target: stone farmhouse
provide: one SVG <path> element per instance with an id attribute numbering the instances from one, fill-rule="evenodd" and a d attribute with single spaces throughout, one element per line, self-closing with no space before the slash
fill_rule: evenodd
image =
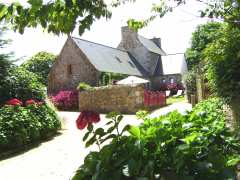
<path id="1" fill-rule="evenodd" d="M 69 36 L 59 56 L 50 71 L 48 83 L 48 93 L 55 93 L 60 90 L 75 89 L 81 81 L 94 86 L 98 86 L 101 72 L 109 72 L 136 76 L 145 78 L 150 80 L 150 87 L 153 89 L 158 89 L 162 83 L 182 82 L 182 74 L 187 71 L 187 66 L 183 54 L 173 55 L 167 55 L 161 47 L 161 42 L 160 38 L 148 39 L 141 36 L 136 32 L 126 27 L 122 27 L 122 39 L 117 48 L 115 48 Z"/>

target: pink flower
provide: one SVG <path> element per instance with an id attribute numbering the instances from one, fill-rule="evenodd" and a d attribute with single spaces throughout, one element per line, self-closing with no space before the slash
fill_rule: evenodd
<path id="1" fill-rule="evenodd" d="M 97 123 L 100 121 L 100 114 L 96 112 L 90 111 L 82 111 L 79 116 L 77 120 L 76 119 L 76 124 L 78 129 L 83 130 L 88 124 Z"/>
<path id="2" fill-rule="evenodd" d="M 36 104 L 36 101 L 32 99 L 28 100 L 25 102 L 26 106 L 34 104 Z"/>
<path id="3" fill-rule="evenodd" d="M 21 106 L 23 103 L 19 100 L 15 98 L 13 99 L 12 99 L 6 102 L 6 105 L 10 105 L 14 106 L 19 105 Z"/>

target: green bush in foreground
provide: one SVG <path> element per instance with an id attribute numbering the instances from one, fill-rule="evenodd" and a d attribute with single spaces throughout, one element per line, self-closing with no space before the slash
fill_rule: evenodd
<path id="1" fill-rule="evenodd" d="M 54 110 L 53 110 L 45 104 L 39 105 L 32 104 L 24 107 L 18 105 L 14 106 L 8 105 L 3 106 L 0 110 L 0 153 L 5 151 L 23 147 L 24 146 L 45 138 L 49 137 L 55 134 L 60 127 L 60 122 Z"/>
<path id="2" fill-rule="evenodd" d="M 228 129 L 225 123 L 224 115 L 222 109 L 222 102 L 218 99 L 210 99 L 198 105 L 190 112 L 184 115 L 175 111 L 163 116 L 155 118 L 144 117 L 144 122 L 138 127 L 130 126 L 125 127 L 131 135 L 118 134 L 113 136 L 113 129 L 105 131 L 103 129 L 94 131 L 92 126 L 88 127 L 88 132 L 94 132 L 94 135 L 87 141 L 87 145 L 101 141 L 105 137 L 110 137 L 110 143 L 100 148 L 99 152 L 90 152 L 85 159 L 83 164 L 76 173 L 73 180 L 97 179 L 100 180 L 154 180 L 162 179 L 169 180 L 200 180 L 204 179 L 213 180 L 236 179 L 235 165 L 240 161 L 240 146 L 238 137 Z M 116 131 L 120 122 L 114 125 Z M 119 115 L 112 118 L 119 119 Z"/>

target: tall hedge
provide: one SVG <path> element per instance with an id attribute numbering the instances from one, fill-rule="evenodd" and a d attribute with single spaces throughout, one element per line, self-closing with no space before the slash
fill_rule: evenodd
<path id="1" fill-rule="evenodd" d="M 240 29 L 228 26 L 225 26 L 221 32 L 221 37 L 209 45 L 205 52 L 205 57 L 207 64 L 207 77 L 211 87 L 214 92 L 219 96 L 225 98 L 233 110 L 235 119 L 237 124 L 240 124 L 240 92 L 239 94 L 240 86 Z"/>

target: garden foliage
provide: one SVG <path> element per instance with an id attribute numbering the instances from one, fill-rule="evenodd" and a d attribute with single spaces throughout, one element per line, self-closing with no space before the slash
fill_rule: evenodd
<path id="1" fill-rule="evenodd" d="M 239 28 L 234 28 L 229 26 L 225 26 L 221 32 L 221 37 L 217 39 L 214 43 L 209 44 L 204 53 L 207 64 L 207 78 L 211 87 L 213 92 L 214 92 L 219 96 L 226 99 L 229 104 L 233 110 L 236 122 L 239 126 L 240 122 L 240 107 L 239 109 L 240 96 L 239 92 L 240 86 L 240 53 L 239 55 L 240 49 L 240 32 Z"/>
<path id="2" fill-rule="evenodd" d="M 234 180 L 236 176 L 235 167 L 240 160 L 240 146 L 238 137 L 233 134 L 226 126 L 224 116 L 222 109 L 222 102 L 218 99 L 211 99 L 197 105 L 193 110 L 184 115 L 175 111 L 157 118 L 149 118 L 144 112 L 138 117 L 142 117 L 145 121 L 139 126 L 125 126 L 124 131 L 128 131 L 130 136 L 118 129 L 121 121 L 121 115 L 115 115 L 111 117 L 115 119 L 108 122 L 110 124 L 116 122 L 118 123 L 106 130 L 98 128 L 95 131 L 92 125 L 88 126 L 88 131 L 85 136 L 85 141 L 90 134 L 94 135 L 87 141 L 87 146 L 97 142 L 100 146 L 100 150 L 89 153 L 75 175 L 73 180 L 82 180 L 89 179 L 108 180 L 112 179 L 117 180 L 155 180 L 159 179 L 176 180 L 199 180 L 206 179 L 217 180 L 230 179 Z M 111 141 L 106 145 L 100 144 L 107 136 Z M 121 133 L 115 133 L 116 130 Z"/>
<path id="3" fill-rule="evenodd" d="M 21 106 L 22 102 L 16 99 L 8 101 L 7 105 L 3 106 L 0 110 L 0 153 L 10 150 L 21 148 L 32 143 L 37 142 L 40 140 L 48 138 L 54 135 L 60 127 L 60 122 L 57 115 L 55 111 L 49 107 L 46 103 L 40 102 L 36 102 L 33 100 L 28 100 L 25 104 L 25 106 Z"/>
<path id="4" fill-rule="evenodd" d="M 5 102 L 10 99 L 15 98 L 17 98 L 23 101 L 30 99 L 44 100 L 45 98 L 44 86 L 38 81 L 38 77 L 33 73 L 26 70 L 22 68 L 16 67 L 11 67 L 8 69 L 6 69 L 6 73 L 3 78 L 3 79 L 0 80 L 0 107 Z"/>
<path id="5" fill-rule="evenodd" d="M 77 88 L 77 90 L 82 91 L 89 90 L 93 89 L 93 87 L 86 83 L 82 82 L 80 83 L 79 84 Z"/>
<path id="6" fill-rule="evenodd" d="M 67 90 L 65 91 L 59 91 L 56 95 L 52 96 L 51 95 L 51 100 L 55 106 L 56 107 L 61 110 L 77 110 L 78 108 L 78 91 L 76 90 Z"/>
<path id="7" fill-rule="evenodd" d="M 27 70 L 36 74 L 38 78 L 39 81 L 46 86 L 47 86 L 48 75 L 53 64 L 56 58 L 56 57 L 54 54 L 46 52 L 39 52 L 28 60 L 24 62 L 21 66 Z"/>

